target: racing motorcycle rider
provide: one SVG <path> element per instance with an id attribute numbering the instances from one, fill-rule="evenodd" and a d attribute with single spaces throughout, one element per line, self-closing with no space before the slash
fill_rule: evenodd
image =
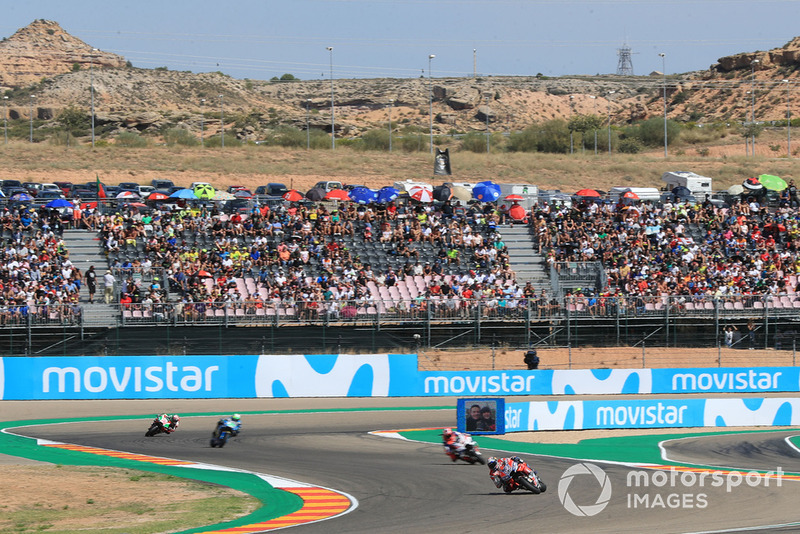
<path id="1" fill-rule="evenodd" d="M 169 434 L 175 431 L 178 427 L 180 423 L 180 418 L 178 414 L 169 415 L 169 414 L 164 413 L 159 415 L 155 418 L 159 423 L 163 429 L 163 431 Z"/>
<path id="2" fill-rule="evenodd" d="M 220 419 L 217 424 L 217 426 L 213 434 L 214 437 L 218 437 L 220 428 L 227 427 L 231 429 L 231 437 L 236 437 L 241 430 L 242 423 L 240 414 L 234 413 L 231 417 L 227 418 Z"/>
<path id="3" fill-rule="evenodd" d="M 507 494 L 513 491 L 513 486 L 508 483 L 512 481 L 512 475 L 515 469 L 517 463 L 521 463 L 523 461 L 517 456 L 506 458 L 502 458 L 490 457 L 486 463 L 490 471 L 490 476 L 497 488 L 502 487 Z"/>
<path id="4" fill-rule="evenodd" d="M 451 458 L 453 462 L 457 461 L 461 456 L 467 445 L 471 440 L 471 436 L 468 434 L 462 433 L 455 431 L 450 428 L 445 428 L 442 434 L 445 452 Z"/>

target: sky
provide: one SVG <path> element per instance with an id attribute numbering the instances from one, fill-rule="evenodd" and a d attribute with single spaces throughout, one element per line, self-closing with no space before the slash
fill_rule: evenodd
<path id="1" fill-rule="evenodd" d="M 219 71 L 236 78 L 265 80 L 288 73 L 305 80 L 337 78 L 432 77 L 563 75 L 588 75 L 616 73 L 619 47 L 630 46 L 634 74 L 644 75 L 656 70 L 674 74 L 706 69 L 720 57 L 737 53 L 778 48 L 799 34 L 799 0 L 300 0 L 241 0 L 211 2 L 207 0 L 137 0 L 133 2 L 74 0 L 33 0 L 5 3 L 0 20 L 0 37 L 10 37 L 16 30 L 40 18 L 56 21 L 68 32 L 97 49 L 122 55 L 136 67 L 203 72 Z"/>

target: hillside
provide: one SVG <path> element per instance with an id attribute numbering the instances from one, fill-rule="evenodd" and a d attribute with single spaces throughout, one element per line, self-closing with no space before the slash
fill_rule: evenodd
<path id="1" fill-rule="evenodd" d="M 91 45 L 69 35 L 55 21 L 37 20 L 0 43 L 0 83 L 7 91 L 10 119 L 28 120 L 32 102 L 35 118 L 46 121 L 58 117 L 63 107 L 90 108 L 90 80 L 93 76 L 98 133 L 108 138 L 122 131 L 156 132 L 164 127 L 180 127 L 199 133 L 201 120 L 210 133 L 217 131 L 220 106 L 228 118 L 225 127 L 244 140 L 257 140 L 263 132 L 282 124 L 304 129 L 307 119 L 311 127 L 330 132 L 330 81 L 320 80 L 283 82 L 235 79 L 220 73 L 195 73 L 131 68 L 121 56 L 94 50 Z M 433 92 L 434 133 L 485 131 L 487 114 L 492 131 L 519 131 L 534 122 L 580 114 L 611 115 L 614 125 L 663 114 L 663 79 L 659 72 L 649 76 L 623 78 L 618 76 L 524 77 L 371 79 L 366 80 L 334 79 L 335 125 L 338 137 L 355 137 L 370 129 L 385 128 L 390 117 L 399 128 L 413 127 L 427 132 L 429 117 L 429 91 Z M 670 118 L 680 121 L 694 120 L 704 122 L 746 120 L 751 110 L 749 91 L 754 86 L 757 95 L 755 110 L 757 121 L 785 118 L 786 79 L 794 82 L 800 58 L 800 38 L 784 46 L 767 52 L 750 52 L 719 59 L 709 70 L 667 77 Z M 750 67 L 752 59 L 759 59 L 753 81 Z M 800 108 L 800 99 L 793 99 L 792 108 Z"/>

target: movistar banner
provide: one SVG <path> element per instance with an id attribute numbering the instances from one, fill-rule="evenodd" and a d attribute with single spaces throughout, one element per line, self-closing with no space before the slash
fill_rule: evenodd
<path id="1" fill-rule="evenodd" d="M 674 399 L 641 399 L 626 401 L 565 401 L 506 403 L 505 412 L 506 432 L 545 430 L 571 430 L 625 428 L 669 428 L 692 427 L 759 426 L 792 426 L 800 424 L 800 398 L 768 398 Z"/>
<path id="2" fill-rule="evenodd" d="M 800 392 L 800 367 L 653 369 L 445 371 L 418 371 L 416 354 L 379 354 L 345 355 L 323 355 L 155 356 L 0 358 L 0 400 L 57 399 L 326 397 L 496 396 L 610 394 L 646 394 Z"/>

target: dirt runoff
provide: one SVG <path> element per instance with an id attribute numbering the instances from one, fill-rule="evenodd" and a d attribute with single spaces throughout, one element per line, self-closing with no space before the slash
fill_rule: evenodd
<path id="1" fill-rule="evenodd" d="M 2 465 L 0 469 L 0 478 L 10 483 L 0 484 L 0 532 L 24 532 L 107 531 L 112 524 L 115 531 L 147 529 L 151 532 L 164 531 L 166 519 L 171 522 L 171 529 L 203 526 L 215 521 L 210 518 L 198 517 L 197 508 L 203 508 L 205 503 L 225 497 L 239 497 L 245 499 L 238 515 L 249 513 L 256 508 L 257 500 L 238 491 L 218 486 L 137 471 L 113 468 L 42 465 Z"/>

